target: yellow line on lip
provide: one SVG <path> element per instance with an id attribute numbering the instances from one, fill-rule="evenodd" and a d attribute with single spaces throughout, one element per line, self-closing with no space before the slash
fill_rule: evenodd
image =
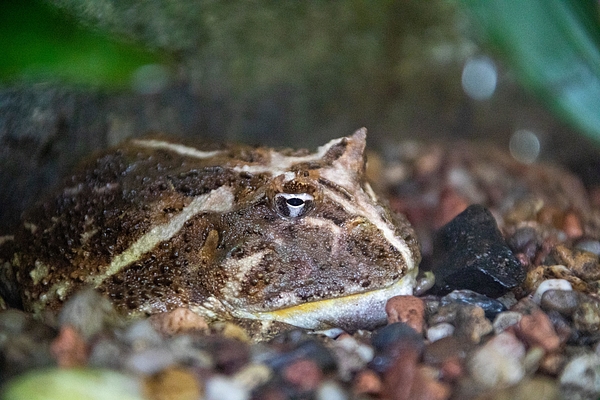
<path id="1" fill-rule="evenodd" d="M 365 292 L 353 294 L 341 297 L 314 301 L 272 311 L 258 312 L 252 312 L 244 311 L 232 312 L 234 317 L 267 320 L 284 322 L 293 325 L 310 329 L 318 329 L 323 325 L 321 320 L 326 319 L 335 319 L 334 317 L 344 312 L 351 312 L 355 309 L 360 311 L 360 305 L 370 301 L 381 302 L 384 306 L 387 299 L 397 295 L 411 295 L 415 282 L 415 278 L 418 271 L 415 267 L 398 281 L 386 287 Z M 384 307 L 379 312 L 385 316 Z M 376 312 L 379 310 L 372 310 Z"/>

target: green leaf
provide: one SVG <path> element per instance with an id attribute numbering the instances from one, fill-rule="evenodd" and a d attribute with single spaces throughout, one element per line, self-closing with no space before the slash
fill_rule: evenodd
<path id="1" fill-rule="evenodd" d="M 111 87 L 128 85 L 133 72 L 142 65 L 165 62 L 165 56 L 152 52 L 132 43 L 119 42 L 107 36 L 86 28 L 51 6 L 39 1 L 19 1 L 11 0 L 3 2 L 0 16 L 0 82 L 19 80 L 38 82 L 48 80 L 62 80 L 67 82 L 88 85 Z"/>
<path id="2" fill-rule="evenodd" d="M 533 90 L 560 117 L 590 136 L 600 141 L 600 23 L 597 0 L 570 1 L 566 0 L 460 0 L 481 30 L 482 38 L 512 67 L 523 84 Z"/>

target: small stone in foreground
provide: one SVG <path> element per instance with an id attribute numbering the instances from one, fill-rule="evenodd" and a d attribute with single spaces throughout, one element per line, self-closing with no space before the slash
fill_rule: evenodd
<path id="1" fill-rule="evenodd" d="M 393 296 L 386 304 L 385 311 L 386 309 L 387 319 L 389 324 L 400 322 L 405 323 L 419 333 L 423 333 L 425 306 L 424 301 L 414 296 Z"/>
<path id="2" fill-rule="evenodd" d="M 499 301 L 471 290 L 455 290 L 440 299 L 442 306 L 451 303 L 456 303 L 467 304 L 481 307 L 485 312 L 486 318 L 493 320 L 496 315 L 506 310 L 504 304 Z"/>
<path id="3" fill-rule="evenodd" d="M 436 277 L 436 281 L 433 290 L 438 293 L 444 294 L 457 289 L 469 289 L 491 297 L 499 297 L 520 284 L 525 278 L 525 272 L 522 266 L 505 242 L 491 213 L 481 205 L 471 205 L 467 209 L 438 231 L 434 242 L 433 271 Z"/>
<path id="4" fill-rule="evenodd" d="M 564 399 L 565 398 L 597 399 L 600 395 L 600 357 L 595 354 L 586 354 L 572 359 L 565 367 L 559 379 L 562 394 Z"/>
<path id="5" fill-rule="evenodd" d="M 190 372 L 180 368 L 169 368 L 145 379 L 144 382 L 144 389 L 146 397 L 151 400 L 194 400 L 200 398 L 202 389 L 197 379 Z"/>
<path id="6" fill-rule="evenodd" d="M 180 307 L 171 311 L 152 315 L 149 319 L 153 327 L 160 333 L 171 336 L 179 333 L 202 332 L 207 333 L 209 328 L 204 318 L 187 308 Z"/>
<path id="7" fill-rule="evenodd" d="M 556 333 L 552 324 L 547 315 L 542 310 L 537 310 L 528 315 L 524 315 L 517 324 L 519 336 L 530 346 L 539 346 L 548 352 L 558 349 L 560 345 L 560 339 Z"/>

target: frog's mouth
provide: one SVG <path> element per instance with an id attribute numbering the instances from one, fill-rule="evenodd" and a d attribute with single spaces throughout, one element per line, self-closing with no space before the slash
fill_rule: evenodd
<path id="1" fill-rule="evenodd" d="M 403 277 L 394 283 L 386 287 L 341 297 L 314 301 L 272 311 L 258 312 L 251 312 L 240 310 L 233 311 L 232 316 L 240 318 L 258 319 L 268 321 L 277 321 L 308 329 L 325 329 L 337 327 L 350 331 L 361 329 L 371 329 L 384 323 L 386 319 L 385 304 L 391 297 L 399 295 L 411 295 L 416 282 L 417 268 L 414 268 Z"/>

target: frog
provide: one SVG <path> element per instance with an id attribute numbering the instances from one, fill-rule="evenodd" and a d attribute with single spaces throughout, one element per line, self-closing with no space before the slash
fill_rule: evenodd
<path id="1" fill-rule="evenodd" d="M 413 294 L 421 254 L 415 232 L 404 215 L 394 214 L 366 180 L 366 128 L 362 128 L 349 136 L 331 140 L 314 151 L 275 148 L 237 144 L 200 144 L 163 135 L 133 138 L 86 161 L 53 193 L 23 215 L 21 226 L 11 238 L 12 254 L 0 267 L 4 297 L 17 299 L 25 310 L 37 315 L 58 311 L 74 293 L 90 287 L 109 299 L 119 312 L 129 317 L 157 314 L 184 307 L 210 321 L 237 319 L 277 322 L 307 329 L 367 329 L 386 322 L 385 303 L 391 296 Z"/>

